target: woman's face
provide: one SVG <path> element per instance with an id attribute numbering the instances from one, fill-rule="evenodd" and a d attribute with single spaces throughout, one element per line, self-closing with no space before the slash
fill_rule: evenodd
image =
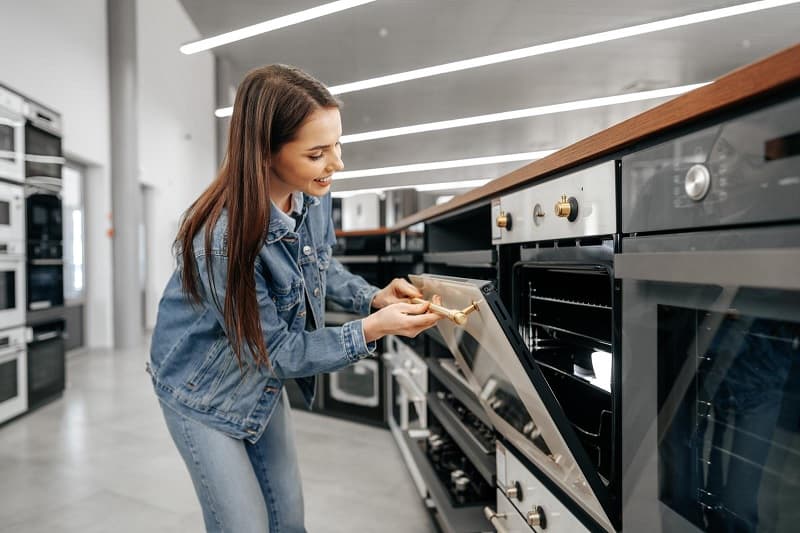
<path id="1" fill-rule="evenodd" d="M 314 110 L 301 125 L 295 138 L 286 144 L 273 156 L 270 170 L 270 187 L 273 198 L 282 199 L 296 190 L 315 196 L 323 196 L 329 191 L 333 173 L 344 168 L 341 158 L 341 146 L 339 141 L 342 131 L 339 109 L 332 107 L 327 107 Z"/>

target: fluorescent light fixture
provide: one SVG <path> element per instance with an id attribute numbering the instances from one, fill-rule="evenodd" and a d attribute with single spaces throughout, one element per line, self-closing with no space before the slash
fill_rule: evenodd
<path id="1" fill-rule="evenodd" d="M 702 83 L 596 98 L 528 108 L 519 110 L 495 113 L 462 118 L 366 132 L 344 135 L 340 139 L 341 144 L 352 143 L 399 136 L 497 122 L 501 121 L 539 116 L 577 110 L 587 109 L 646 100 L 678 95 L 706 85 L 711 82 Z"/>
<path id="2" fill-rule="evenodd" d="M 800 2 L 800 0 L 762 0 L 683 16 L 665 19 L 653 22 L 551 42 L 499 53 L 427 67 L 329 87 L 332 94 L 341 94 L 464 70 L 510 61 L 626 38 L 665 30 L 754 12 L 788 5 Z"/>
<path id="3" fill-rule="evenodd" d="M 179 48 L 182 53 L 188 55 L 234 42 L 293 25 L 376 1 L 374 0 L 339 0 L 259 23 L 236 30 L 186 44 Z"/>
<path id="4" fill-rule="evenodd" d="M 366 177 L 446 169 L 485 165 L 519 161 L 530 161 L 543 158 L 555 152 L 556 150 L 541 151 L 480 157 L 464 159 L 403 165 L 339 172 L 334 175 L 334 180 L 342 180 Z"/>
<path id="5" fill-rule="evenodd" d="M 422 192 L 430 192 L 480 187 L 492 181 L 491 179 L 476 179 L 478 180 L 455 181 L 413 185 L 401 185 L 377 188 L 362 189 L 345 191 L 334 191 L 331 193 L 333 197 L 343 198 L 372 193 L 377 194 L 381 194 L 387 191 L 402 189 L 415 189 Z"/>
<path id="6" fill-rule="evenodd" d="M 407 71 L 329 87 L 331 94 L 341 94 L 464 70 L 556 52 L 675 28 L 794 4 L 800 0 L 762 0 L 733 6 L 665 19 L 658 21 L 541 44 L 519 49 Z M 218 117 L 231 116 L 232 108 L 219 108 L 214 114 Z"/>

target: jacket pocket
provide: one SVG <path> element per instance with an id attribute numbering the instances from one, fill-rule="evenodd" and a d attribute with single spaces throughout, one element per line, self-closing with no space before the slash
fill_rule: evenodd
<path id="1" fill-rule="evenodd" d="M 199 366 L 190 374 L 185 383 L 186 387 L 190 390 L 195 390 L 200 386 L 209 372 L 216 364 L 220 357 L 225 351 L 224 349 L 227 343 L 227 338 L 223 335 L 212 344 Z"/>
<path id="2" fill-rule="evenodd" d="M 302 292 L 300 283 L 293 283 L 293 284 L 287 288 L 277 287 L 273 286 L 269 287 L 270 296 L 279 312 L 284 312 L 289 310 L 296 306 L 300 303 Z"/>

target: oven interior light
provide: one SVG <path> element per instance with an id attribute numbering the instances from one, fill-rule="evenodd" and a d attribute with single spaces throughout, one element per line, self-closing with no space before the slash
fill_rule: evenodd
<path id="1" fill-rule="evenodd" d="M 591 357 L 594 373 L 594 377 L 589 379 L 591 383 L 600 388 L 609 392 L 611 391 L 612 357 L 611 353 L 603 351 L 594 351 Z"/>

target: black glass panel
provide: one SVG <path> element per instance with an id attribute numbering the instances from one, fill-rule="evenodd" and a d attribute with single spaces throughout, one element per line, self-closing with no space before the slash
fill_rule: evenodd
<path id="1" fill-rule="evenodd" d="M 800 323 L 741 315 L 734 311 L 723 313 L 669 306 L 658 306 L 659 497 L 664 503 L 703 531 L 717 533 L 776 531 L 795 531 L 796 508 L 800 498 Z"/>
<path id="2" fill-rule="evenodd" d="M 18 360 L 14 359 L 0 364 L 0 403 L 10 399 L 16 398 L 19 394 L 18 389 L 18 377 L 17 370 Z"/>
<path id="3" fill-rule="evenodd" d="M 16 271 L 13 270 L 9 271 L 0 271 L 0 310 L 12 309 L 16 307 Z"/>
<path id="4" fill-rule="evenodd" d="M 11 206 L 9 202 L 5 201 L 0 201 L 0 225 L 10 225 L 10 216 Z"/>

